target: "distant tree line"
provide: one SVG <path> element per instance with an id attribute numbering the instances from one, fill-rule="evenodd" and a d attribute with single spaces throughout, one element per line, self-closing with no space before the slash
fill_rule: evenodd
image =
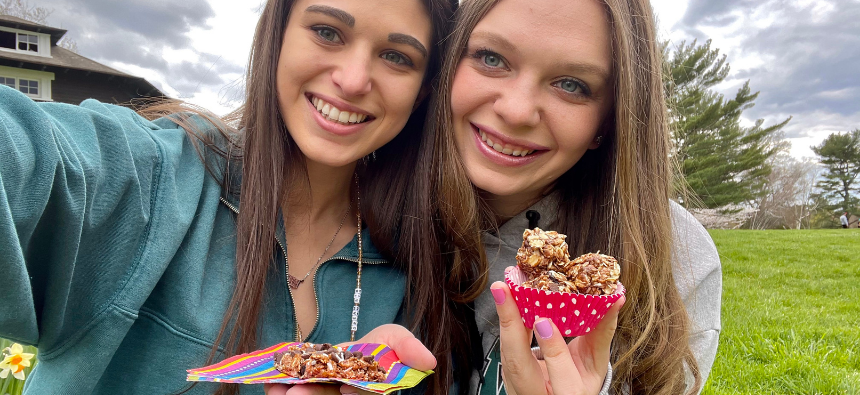
<path id="1" fill-rule="evenodd" d="M 796 159 L 787 154 L 789 145 L 782 132 L 790 118 L 768 126 L 761 119 L 748 126 L 741 125 L 741 114 L 753 106 L 759 92 L 753 93 L 747 80 L 731 98 L 712 89 L 725 80 L 731 70 L 725 56 L 713 47 L 710 40 L 703 44 L 682 42 L 677 45 L 664 44 L 664 85 L 673 133 L 673 160 L 681 176 L 676 184 L 676 199 L 695 214 L 706 226 L 763 229 L 789 229 L 839 227 L 838 217 L 845 211 L 860 215 L 860 130 L 833 134 L 812 150 L 820 157 L 818 162 Z"/>

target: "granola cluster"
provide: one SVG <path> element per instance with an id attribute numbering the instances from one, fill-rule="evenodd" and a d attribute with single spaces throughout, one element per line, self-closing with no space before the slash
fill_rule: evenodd
<path id="1" fill-rule="evenodd" d="M 615 258 L 597 253 L 588 253 L 570 261 L 568 253 L 568 246 L 565 240 L 566 236 L 553 231 L 545 232 L 539 228 L 524 231 L 522 247 L 518 250 L 516 259 L 520 270 L 528 276 L 528 280 L 522 284 L 527 287 L 551 291 L 597 295 L 608 295 L 615 292 L 620 274 L 620 266 Z"/>
<path id="2" fill-rule="evenodd" d="M 554 231 L 544 232 L 539 227 L 532 230 L 526 229 L 523 235 L 523 244 L 517 253 L 516 259 L 521 270 L 531 277 L 545 271 L 552 270 L 558 271 L 567 267 L 569 260 L 568 244 L 565 241 L 566 235 L 560 234 Z"/>
<path id="3" fill-rule="evenodd" d="M 312 378 L 331 378 L 350 379 L 373 382 L 383 382 L 386 378 L 386 372 L 371 355 L 364 355 L 360 352 L 351 352 L 347 349 L 327 344 L 320 344 L 304 343 L 299 346 L 291 346 L 286 353 L 274 353 L 274 368 L 289 376 L 303 379 Z"/>

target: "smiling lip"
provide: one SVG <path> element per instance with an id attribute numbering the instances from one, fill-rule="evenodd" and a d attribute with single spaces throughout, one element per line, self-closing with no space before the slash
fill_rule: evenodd
<path id="1" fill-rule="evenodd" d="M 372 115 L 357 107 L 350 105 L 332 97 L 321 95 L 314 93 L 306 93 L 306 101 L 314 119 L 322 129 L 333 134 L 341 136 L 347 136 L 358 132 L 375 119 Z M 366 117 L 365 121 L 358 123 L 343 123 L 330 119 L 321 113 L 312 102 L 313 98 L 320 99 L 339 109 L 353 113 L 362 115 Z"/>
<path id="2" fill-rule="evenodd" d="M 485 129 L 475 124 L 469 123 L 472 129 L 474 141 L 478 150 L 489 160 L 498 165 L 511 167 L 522 166 L 532 162 L 545 153 L 548 152 L 548 148 L 519 140 L 513 140 L 490 129 Z M 482 139 L 481 132 L 485 134 L 497 144 L 506 145 L 514 145 L 534 151 L 526 156 L 515 156 L 506 154 L 491 147 Z"/>

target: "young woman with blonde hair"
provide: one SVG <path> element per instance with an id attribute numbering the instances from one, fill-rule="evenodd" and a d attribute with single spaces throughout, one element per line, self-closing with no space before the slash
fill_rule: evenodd
<path id="1" fill-rule="evenodd" d="M 671 202 L 673 177 L 669 126 L 663 92 L 661 53 L 648 0 L 465 0 L 461 5 L 440 80 L 431 127 L 438 135 L 439 157 L 446 174 L 467 175 L 476 189 L 442 197 L 441 209 L 468 205 L 471 212 L 485 211 L 484 245 L 490 261 L 488 275 L 492 285 L 476 301 L 477 325 L 483 338 L 483 367 L 471 383 L 472 392 L 483 394 L 515 393 L 520 394 L 676 394 L 699 392 L 714 360 L 718 341 L 721 280 L 719 260 L 709 235 L 683 208 Z M 617 257 L 622 266 L 621 281 L 628 290 L 596 331 L 566 343 L 550 321 L 538 320 L 535 329 L 538 348 L 530 349 L 532 333 L 526 331 L 503 279 L 505 267 L 512 265 L 524 229 L 538 226 L 567 234 L 571 255 L 600 251 Z"/>

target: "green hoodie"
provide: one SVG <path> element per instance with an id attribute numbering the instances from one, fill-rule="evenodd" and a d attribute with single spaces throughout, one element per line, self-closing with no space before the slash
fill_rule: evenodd
<path id="1" fill-rule="evenodd" d="M 15 90 L 0 85 L 0 290 L 0 336 L 39 347 L 38 364 L 27 381 L 25 394 L 170 394 L 186 388 L 186 370 L 206 364 L 235 284 L 236 217 L 240 204 L 225 197 L 215 179 L 209 175 L 185 131 L 165 119 L 149 122 L 129 109 L 88 100 L 77 106 L 52 103 L 36 103 Z M 336 343 L 348 341 L 357 267 L 357 244 L 354 240 L 319 267 L 313 282 L 318 298 L 319 318 L 307 341 Z M 365 230 L 362 304 L 357 337 L 380 325 L 397 321 L 404 295 L 405 279 L 370 243 Z M 285 279 L 284 234 L 281 226 L 265 289 L 260 348 L 295 339 L 294 307 Z M 188 393 L 213 393 L 216 384 L 202 382 Z M 242 386 L 242 393 L 262 393 L 262 385 Z"/>

